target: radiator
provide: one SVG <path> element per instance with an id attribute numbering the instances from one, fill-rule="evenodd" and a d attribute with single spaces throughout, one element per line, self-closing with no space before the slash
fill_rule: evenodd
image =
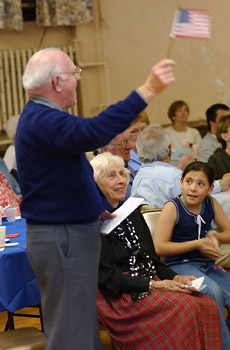
<path id="1" fill-rule="evenodd" d="M 21 113 L 24 107 L 28 100 L 28 92 L 24 90 L 21 79 L 28 59 L 38 50 L 35 48 L 33 49 L 11 50 L 6 50 L 0 51 L 0 131 L 4 132 L 6 129 L 7 122 L 10 117 Z M 66 46 L 60 47 L 63 51 L 67 53 L 75 64 L 77 64 L 76 55 L 76 51 L 73 45 Z M 77 106 L 75 106 L 67 111 L 77 116 L 78 110 Z"/>

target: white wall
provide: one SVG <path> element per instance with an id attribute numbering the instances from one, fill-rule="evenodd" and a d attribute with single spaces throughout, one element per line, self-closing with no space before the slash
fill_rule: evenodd
<path id="1" fill-rule="evenodd" d="M 160 59 L 166 57 L 169 48 L 170 34 L 174 11 L 177 7 L 205 9 L 209 10 L 213 18 L 213 34 L 211 40 L 175 39 L 171 56 L 176 62 L 175 73 L 177 81 L 162 94 L 155 99 L 147 108 L 151 121 L 164 124 L 169 122 L 167 115 L 167 110 L 170 103 L 177 99 L 183 99 L 189 104 L 191 112 L 190 120 L 205 120 L 205 111 L 211 104 L 219 102 L 230 104 L 230 71 L 228 65 L 228 59 L 230 55 L 230 46 L 228 42 L 230 31 L 229 21 L 230 5 L 228 0 L 184 0 L 178 1 L 170 0 L 93 0 L 94 8 L 94 21 L 74 28 L 50 28 L 46 30 L 39 28 L 33 23 L 26 24 L 24 32 L 20 33 L 0 31 L 0 49 L 37 47 L 43 37 L 42 46 L 61 45 L 70 44 L 77 36 L 79 43 L 81 60 L 86 63 L 90 62 L 107 61 L 109 69 L 111 103 L 122 99 L 133 89 L 143 83 L 152 65 Z M 107 101 L 104 70 L 100 67 L 83 69 L 81 86 L 82 88 L 84 116 L 92 116 L 98 113 L 100 106 Z"/>

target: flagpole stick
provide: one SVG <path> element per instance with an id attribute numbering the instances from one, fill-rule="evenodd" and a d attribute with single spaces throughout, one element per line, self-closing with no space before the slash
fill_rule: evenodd
<path id="1" fill-rule="evenodd" d="M 166 58 L 169 58 L 167 59 L 171 58 L 172 52 L 173 47 L 175 38 L 174 37 L 170 37 L 169 45 L 167 54 Z"/>

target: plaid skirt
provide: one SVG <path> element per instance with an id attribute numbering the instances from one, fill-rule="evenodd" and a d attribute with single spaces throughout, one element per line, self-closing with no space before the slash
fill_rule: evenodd
<path id="1" fill-rule="evenodd" d="M 104 297 L 98 290 L 97 308 L 99 315 L 104 322 L 111 337 L 120 348 L 122 350 L 128 349 L 137 350 L 144 350 L 148 349 L 155 350 L 215 350 L 221 350 L 221 338 L 219 314 L 217 306 L 214 300 L 207 296 L 200 293 L 193 293 L 193 295 L 187 295 L 182 293 L 170 292 L 162 292 L 154 291 L 145 298 L 137 301 L 132 301 L 130 294 L 123 293 L 119 298 Z"/>

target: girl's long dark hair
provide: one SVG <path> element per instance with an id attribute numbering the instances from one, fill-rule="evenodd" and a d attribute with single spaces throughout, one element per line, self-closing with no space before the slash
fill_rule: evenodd
<path id="1" fill-rule="evenodd" d="M 203 171 L 206 175 L 210 186 L 213 184 L 215 176 L 213 167 L 209 164 L 204 162 L 199 161 L 195 161 L 191 163 L 184 169 L 184 171 L 182 175 L 183 180 L 184 178 L 189 171 Z"/>

